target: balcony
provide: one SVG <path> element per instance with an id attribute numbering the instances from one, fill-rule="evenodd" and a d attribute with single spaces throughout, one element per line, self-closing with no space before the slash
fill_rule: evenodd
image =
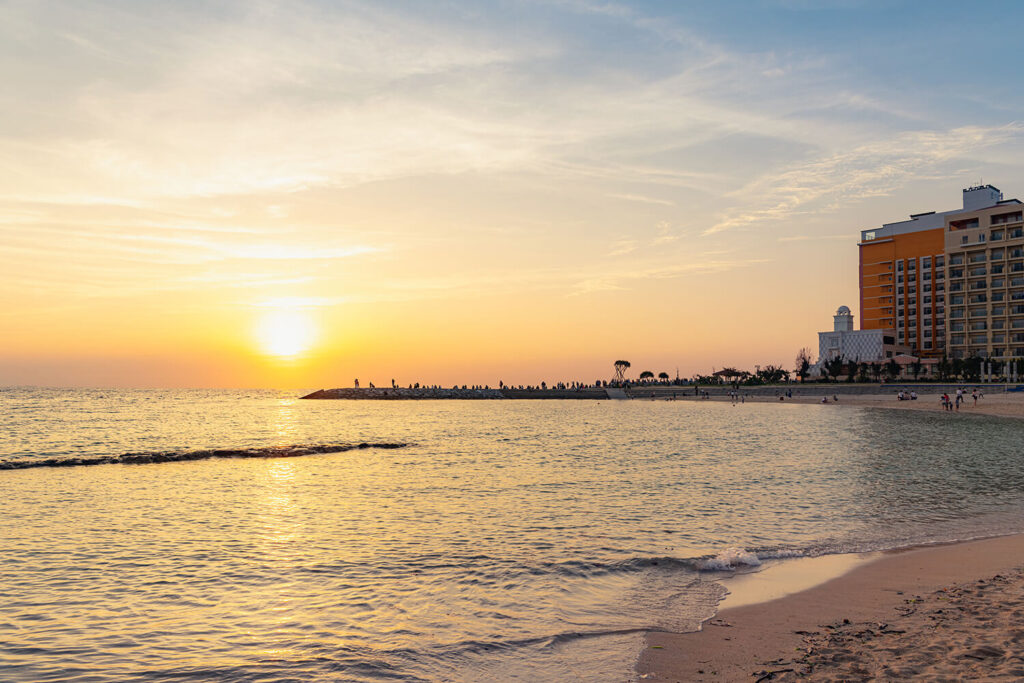
<path id="1" fill-rule="evenodd" d="M 1022 222 L 1022 212 L 1017 212 L 1015 213 L 1001 214 L 992 216 L 990 223 L 991 226 L 996 226 Z"/>

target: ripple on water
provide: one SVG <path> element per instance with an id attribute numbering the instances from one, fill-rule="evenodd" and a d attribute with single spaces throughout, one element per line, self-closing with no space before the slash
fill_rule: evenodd
<path id="1" fill-rule="evenodd" d="M 0 472 L 4 494 L 0 499 L 0 680 L 366 680 L 609 679 L 627 675 L 645 629 L 688 630 L 714 611 L 723 591 L 715 576 L 750 569 L 768 559 L 870 549 L 1021 530 L 1024 469 L 1016 454 L 1022 426 L 1010 420 L 950 421 L 898 411 L 791 409 L 767 404 L 532 402 L 302 402 L 276 392 L 87 392 L 4 390 L 0 459 L 108 458 L 127 453 L 278 449 L 293 444 L 413 443 L 406 448 L 317 453 L 309 457 L 190 460 L 143 467 L 44 468 Z"/>

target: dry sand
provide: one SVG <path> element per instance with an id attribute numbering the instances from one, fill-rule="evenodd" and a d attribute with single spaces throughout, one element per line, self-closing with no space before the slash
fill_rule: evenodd
<path id="1" fill-rule="evenodd" d="M 704 625 L 703 631 L 689 634 L 650 633 L 637 667 L 643 681 L 751 681 L 774 680 L 858 681 L 875 680 L 1024 680 L 1024 565 L 1024 534 L 1007 537 L 879 554 L 843 575 L 809 589 L 771 601 L 725 609 Z"/>

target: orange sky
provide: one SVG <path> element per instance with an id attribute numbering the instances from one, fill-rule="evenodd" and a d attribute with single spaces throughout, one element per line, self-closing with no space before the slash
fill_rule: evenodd
<path id="1" fill-rule="evenodd" d="M 1013 197 L 1024 186 L 1023 133 L 1012 98 L 1003 113 L 936 106 L 892 100 L 895 84 L 842 67 L 861 47 L 753 45 L 715 26 L 716 18 L 648 14 L 643 6 L 571 4 L 547 10 L 512 4 L 515 22 L 451 9 L 424 14 L 379 4 L 238 4 L 216 14 L 196 7 L 112 3 L 100 6 L 17 4 L 0 8 L 0 61 L 7 83 L 0 120 L 0 385 L 327 387 L 362 381 L 484 384 L 609 379 L 614 359 L 630 359 L 634 369 L 688 375 L 726 366 L 791 365 L 799 347 L 812 346 L 840 303 L 857 308 L 857 231 L 919 211 L 958 207 L 960 189 L 983 175 Z M 688 20 L 706 23 L 698 37 Z"/>

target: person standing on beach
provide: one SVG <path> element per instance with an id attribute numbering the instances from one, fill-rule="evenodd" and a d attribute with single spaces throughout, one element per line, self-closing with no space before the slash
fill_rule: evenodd
<path id="1" fill-rule="evenodd" d="M 975 407 L 977 405 L 978 395 L 978 391 L 979 390 L 975 389 L 972 392 L 972 396 Z"/>

